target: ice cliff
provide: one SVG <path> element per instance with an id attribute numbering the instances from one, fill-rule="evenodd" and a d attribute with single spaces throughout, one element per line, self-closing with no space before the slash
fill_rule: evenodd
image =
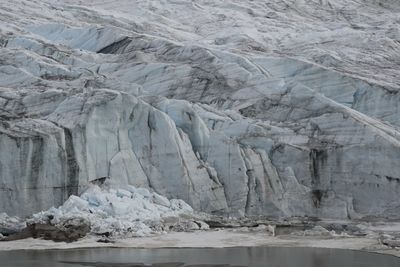
<path id="1" fill-rule="evenodd" d="M 273 217 L 304 216 L 347 219 L 374 217 L 393 219 L 400 217 L 400 35 L 399 26 L 400 5 L 397 1 L 349 0 L 298 1 L 293 0 L 215 1 L 158 1 L 46 0 L 42 1 L 2 0 L 0 7 L 0 211 L 12 215 L 25 216 L 63 204 L 70 196 L 82 193 L 93 181 L 108 179 L 117 186 L 131 185 L 150 189 L 168 198 L 183 199 L 196 210 L 225 215 L 265 215 Z"/>

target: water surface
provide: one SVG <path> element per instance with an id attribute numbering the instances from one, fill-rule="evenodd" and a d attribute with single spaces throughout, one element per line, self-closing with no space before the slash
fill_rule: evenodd
<path id="1" fill-rule="evenodd" d="M 400 258 L 392 256 L 357 251 L 333 249 L 301 248 L 255 247 L 244 247 L 240 248 L 174 248 L 152 249 L 114 248 L 100 248 L 65 250 L 25 251 L 0 251 L 0 266 L 5 267 L 65 267 L 91 266 L 100 267 L 134 267 L 141 266 L 164 267 L 207 267 L 211 266 L 226 267 L 238 266 L 251 267 L 379 267 L 400 267 Z"/>

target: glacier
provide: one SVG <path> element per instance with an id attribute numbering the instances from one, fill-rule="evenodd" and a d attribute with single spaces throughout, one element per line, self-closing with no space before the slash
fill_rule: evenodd
<path id="1" fill-rule="evenodd" d="M 169 199 L 182 199 L 197 211 L 228 216 L 267 216 L 273 218 L 300 216 L 336 219 L 400 219 L 400 80 L 400 32 L 398 28 L 399 4 L 393 0 L 367 0 L 362 2 L 351 0 L 297 1 L 293 0 L 244 1 L 130 0 L 110 1 L 46 0 L 42 1 L 2 0 L 0 6 L 0 210 L 10 215 L 24 217 L 59 206 L 82 194 L 98 180 L 107 179 L 117 188 L 131 186 L 149 189 Z"/>

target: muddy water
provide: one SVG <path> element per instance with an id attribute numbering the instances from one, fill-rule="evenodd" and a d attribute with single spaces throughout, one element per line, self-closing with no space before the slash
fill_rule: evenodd
<path id="1" fill-rule="evenodd" d="M 0 267 L 59 267 L 63 266 L 70 267 L 84 266 L 107 267 L 134 267 L 141 266 L 164 267 L 208 267 L 212 266 L 225 267 L 241 266 L 252 267 L 378 267 L 400 267 L 400 259 L 392 256 L 348 250 L 305 248 L 250 247 L 252 248 L 241 247 L 243 248 L 219 248 L 213 249 L 191 248 L 141 249 L 117 248 L 106 248 L 63 250 L 25 251 L 0 251 Z"/>

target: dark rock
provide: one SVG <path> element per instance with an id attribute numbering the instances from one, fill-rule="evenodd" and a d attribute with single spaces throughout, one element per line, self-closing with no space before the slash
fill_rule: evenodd
<path id="1" fill-rule="evenodd" d="M 90 232 L 90 223 L 86 220 L 82 218 L 69 218 L 56 225 L 35 223 L 28 225 L 32 234 L 32 238 L 41 238 L 47 240 L 52 240 L 58 242 L 71 242 L 76 241 L 81 238 L 85 236 Z"/>
<path id="2" fill-rule="evenodd" d="M 9 235 L 4 237 L 1 241 L 9 241 L 23 239 L 31 237 L 34 238 L 41 238 L 47 240 L 52 240 L 58 242 L 71 242 L 76 241 L 81 238 L 87 235 L 90 231 L 90 223 L 86 220 L 82 218 L 69 218 L 57 224 L 47 223 L 28 223 L 27 227 L 18 232 Z"/>
<path id="3" fill-rule="evenodd" d="M 100 238 L 102 239 L 98 239 L 97 242 L 102 243 L 115 243 L 115 241 L 105 238 Z"/>

